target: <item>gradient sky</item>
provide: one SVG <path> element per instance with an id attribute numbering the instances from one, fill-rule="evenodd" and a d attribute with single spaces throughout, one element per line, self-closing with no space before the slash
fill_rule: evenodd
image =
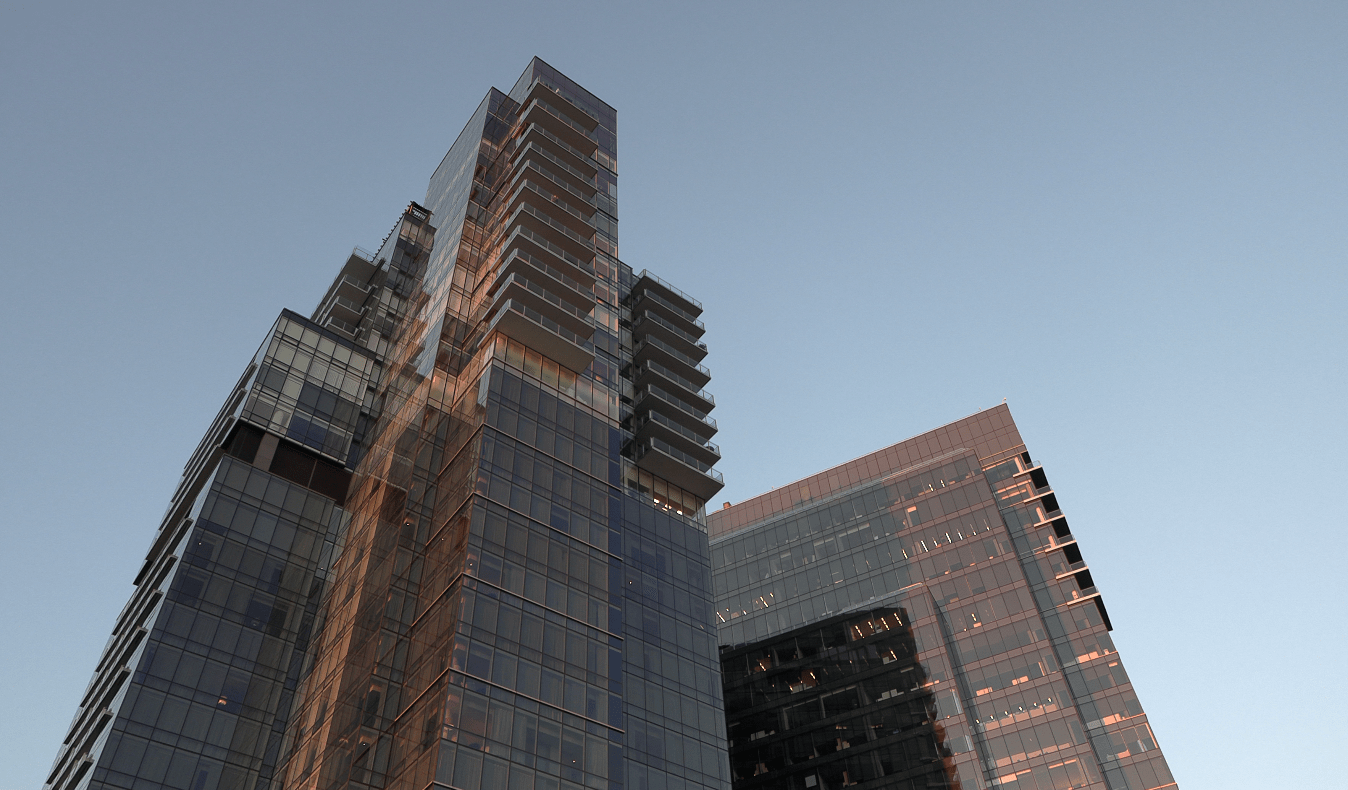
<path id="1" fill-rule="evenodd" d="M 428 177 L 490 85 L 508 89 L 535 53 L 619 109 L 621 257 L 690 291 L 704 302 L 727 500 L 738 501 L 1006 400 L 1035 458 L 1043 462 L 1116 623 L 1115 639 L 1175 775 L 1184 790 L 1339 786 L 1348 725 L 1344 484 L 1348 266 L 1348 6 L 1341 3 L 985 3 L 453 4 L 8 2 L 0 10 L 0 229 L 5 300 L 0 358 L 1 685 L 0 790 L 40 786 L 187 458 L 281 307 L 309 313 L 353 245 L 375 248 L 409 200 L 422 200 Z"/>

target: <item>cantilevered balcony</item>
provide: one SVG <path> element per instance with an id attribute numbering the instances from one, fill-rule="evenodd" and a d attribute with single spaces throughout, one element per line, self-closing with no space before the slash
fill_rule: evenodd
<path id="1" fill-rule="evenodd" d="M 514 227 L 524 227 L 543 237 L 580 260 L 588 262 L 593 261 L 595 252 L 592 235 L 588 238 L 583 237 L 558 220 L 553 219 L 547 210 L 535 206 L 528 202 L 521 202 L 505 222 L 506 229 Z"/>
<path id="2" fill-rule="evenodd" d="M 529 142 L 519 147 L 512 158 L 512 166 L 516 171 L 531 162 L 549 170 L 551 178 L 565 184 L 576 191 L 591 195 L 595 194 L 597 190 L 592 176 L 586 177 L 582 172 L 535 143 Z"/>
<path id="3" fill-rule="evenodd" d="M 632 289 L 634 293 L 643 289 L 649 289 L 657 292 L 667 300 L 679 306 L 694 318 L 699 317 L 703 311 L 703 305 L 691 296 L 655 275 L 647 270 L 643 270 L 637 278 Z"/>
<path id="4" fill-rule="evenodd" d="M 597 147 L 597 141 L 593 131 L 598 127 L 598 121 L 555 91 L 540 82 L 534 84 L 522 103 L 518 124 L 541 123 L 573 146 L 590 155 Z"/>
<path id="5" fill-rule="evenodd" d="M 709 370 L 692 357 L 654 336 L 646 336 L 636 342 L 633 351 L 634 362 L 643 363 L 652 360 L 677 373 L 682 377 L 700 387 L 705 385 L 712 379 Z"/>
<path id="6" fill-rule="evenodd" d="M 633 290 L 628 302 L 634 314 L 649 311 L 657 314 L 695 338 L 701 338 L 705 331 L 705 325 L 693 314 L 661 294 L 659 290 L 649 287 L 641 287 Z"/>
<path id="7" fill-rule="evenodd" d="M 507 256 L 493 276 L 497 280 L 516 273 L 539 283 L 545 288 L 571 304 L 586 314 L 592 313 L 595 302 L 593 292 L 560 270 L 540 258 L 515 250 Z"/>
<path id="8" fill-rule="evenodd" d="M 653 360 L 649 360 L 633 368 L 632 375 L 634 383 L 637 387 L 653 384 L 705 413 L 714 409 L 715 401 L 713 396 L 683 376 Z"/>
<path id="9" fill-rule="evenodd" d="M 523 130 L 518 139 L 518 146 L 533 143 L 557 156 L 566 163 L 592 180 L 597 172 L 598 166 L 594 159 L 587 154 L 571 145 L 538 123 L 529 123 Z"/>
<path id="10" fill-rule="evenodd" d="M 678 350 L 688 357 L 699 362 L 708 354 L 707 345 L 690 333 L 676 326 L 670 321 L 651 311 L 638 312 L 634 311 L 632 329 L 634 339 L 638 341 L 647 337 L 653 337 Z"/>
<path id="11" fill-rule="evenodd" d="M 526 106 L 532 101 L 537 99 L 551 104 L 554 110 L 562 113 L 572 122 L 580 126 L 583 131 L 591 132 L 596 129 L 599 123 L 591 114 L 574 103 L 551 86 L 540 80 L 536 79 L 530 86 L 529 90 L 522 101 L 520 106 Z"/>
<path id="12" fill-rule="evenodd" d="M 328 315 L 321 323 L 321 325 L 340 334 L 350 340 L 356 340 L 360 334 L 359 326 Z"/>
<path id="13" fill-rule="evenodd" d="M 518 251 L 544 261 L 558 269 L 585 288 L 593 287 L 596 276 L 591 262 L 582 260 L 541 235 L 524 226 L 517 226 L 511 231 L 503 245 L 501 254 L 508 257 L 512 252 Z"/>
<path id="14" fill-rule="evenodd" d="M 709 465 L 713 465 L 721 459 L 719 447 L 702 436 L 657 411 L 648 411 L 632 419 L 631 430 L 637 439 L 656 437 Z"/>
<path id="15" fill-rule="evenodd" d="M 516 299 L 508 299 L 493 307 L 497 312 L 491 317 L 485 334 L 497 331 L 552 359 L 568 369 L 578 373 L 582 372 L 593 362 L 594 354 L 592 343 Z"/>
<path id="16" fill-rule="evenodd" d="M 689 492 L 703 500 L 709 499 L 724 487 L 724 478 L 709 465 L 657 438 L 652 437 L 635 442 L 633 449 L 634 459 L 637 466 Z"/>
<path id="17" fill-rule="evenodd" d="M 583 310 L 556 295 L 538 282 L 527 279 L 521 272 L 513 272 L 497 279 L 489 290 L 494 300 L 493 306 L 505 300 L 515 300 L 530 307 L 586 340 L 592 337 L 595 328 L 591 316 L 593 303 L 591 299 L 591 310 Z"/>
<path id="18" fill-rule="evenodd" d="M 649 412 L 658 412 L 694 432 L 709 438 L 717 431 L 716 421 L 705 412 L 687 403 L 655 384 L 649 384 L 638 389 L 633 403 L 634 415 L 640 417 Z"/>
<path id="19" fill-rule="evenodd" d="M 596 206 L 596 197 L 597 191 L 592 185 L 582 189 L 575 187 L 571 180 L 562 178 L 551 170 L 547 162 L 540 164 L 531 158 L 518 163 L 509 176 L 509 186 L 502 191 L 509 194 L 524 180 L 533 180 L 545 185 L 549 185 L 570 196 L 562 199 L 579 207 L 582 212 L 592 214 Z"/>
<path id="20" fill-rule="evenodd" d="M 592 239 L 595 231 L 593 223 L 594 208 L 578 201 L 568 202 L 569 193 L 563 192 L 548 184 L 526 178 L 519 181 L 505 204 L 507 213 L 515 211 L 525 200 L 544 208 L 552 219 L 560 222 L 583 238 Z"/>

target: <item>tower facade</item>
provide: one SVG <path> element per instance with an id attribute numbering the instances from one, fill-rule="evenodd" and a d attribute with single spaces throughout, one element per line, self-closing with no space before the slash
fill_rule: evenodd
<path id="1" fill-rule="evenodd" d="M 616 112 L 537 58 L 508 93 L 490 91 L 436 170 L 424 201 L 409 206 L 376 253 L 354 252 L 310 319 L 284 313 L 191 462 L 48 784 L 51 788 L 426 788 L 690 788 L 728 786 L 704 502 L 723 486 L 718 472 L 699 302 L 651 273 L 636 273 L 617 258 Z"/>
<path id="2" fill-rule="evenodd" d="M 734 788 L 955 788 L 1149 790 L 1176 786 L 1108 632 L 1113 629 L 1104 602 L 1042 466 L 1033 462 L 1004 404 L 712 514 L 710 524 L 729 740 Z"/>

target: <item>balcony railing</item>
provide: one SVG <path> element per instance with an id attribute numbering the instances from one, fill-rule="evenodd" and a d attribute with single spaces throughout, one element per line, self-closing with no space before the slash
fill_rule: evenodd
<path id="1" fill-rule="evenodd" d="M 690 417 L 697 422 L 712 429 L 718 429 L 716 420 L 707 414 L 684 402 L 654 385 L 647 385 L 642 388 L 635 402 L 635 406 L 641 406 L 643 400 L 650 398 L 654 399 L 661 403 Z"/>
<path id="2" fill-rule="evenodd" d="M 681 319 L 696 327 L 699 331 L 699 336 L 705 332 L 706 328 L 704 323 L 687 311 L 661 296 L 650 289 L 644 289 L 639 292 L 635 301 L 638 302 L 643 299 L 648 299 L 670 311 Z"/>
<path id="3" fill-rule="evenodd" d="M 652 325 L 663 331 L 675 340 L 685 342 L 688 348 L 697 350 L 688 353 L 695 354 L 701 350 L 703 357 L 707 352 L 707 346 L 699 339 L 656 314 L 648 310 L 640 314 L 633 324 L 633 335 L 644 335 L 650 331 Z"/>
<path id="4" fill-rule="evenodd" d="M 569 291 L 576 304 L 588 306 L 592 309 L 594 302 L 593 292 L 588 288 L 557 268 L 539 258 L 517 249 L 512 251 L 490 276 L 494 277 L 499 276 L 499 272 L 512 268 L 517 260 L 549 278 L 558 282 Z"/>
<path id="5" fill-rule="evenodd" d="M 588 129 L 572 120 L 564 111 L 554 107 L 546 101 L 540 98 L 535 98 L 531 104 L 520 113 L 521 117 L 527 115 L 535 105 L 549 116 L 557 120 L 586 139 L 592 142 L 597 146 L 597 141 L 593 133 Z"/>
<path id="6" fill-rule="evenodd" d="M 694 307 L 699 314 L 702 312 L 703 308 L 702 304 L 691 296 L 647 270 L 643 270 L 637 278 L 638 283 L 643 279 L 648 279 L 656 283 L 685 301 Z"/>
<path id="7" fill-rule="evenodd" d="M 529 176 L 529 171 L 534 171 L 549 183 L 566 192 L 591 209 L 595 209 L 595 200 L 593 195 L 588 196 L 583 194 L 566 181 L 534 161 L 528 160 L 518 169 L 512 177 L 510 189 L 514 189 L 515 185 L 521 180 Z"/>
<path id="8" fill-rule="evenodd" d="M 517 273 L 512 273 L 494 285 L 494 290 L 502 294 L 511 293 L 516 289 L 525 291 L 569 316 L 577 324 L 587 326 L 593 331 L 593 326 L 590 313 L 583 311 L 552 293 L 542 286 Z"/>
<path id="9" fill-rule="evenodd" d="M 517 151 L 513 160 L 517 163 L 522 160 L 526 160 L 536 154 L 558 168 L 569 174 L 583 185 L 592 189 L 594 188 L 593 176 L 588 177 L 550 152 L 533 142 L 528 142 Z"/>
<path id="10" fill-rule="evenodd" d="M 509 222 L 516 222 L 516 216 L 522 213 L 528 215 L 557 232 L 593 255 L 595 249 L 593 239 L 586 239 L 559 221 L 554 219 L 542 211 L 525 202 L 520 204 L 519 208 L 515 210 Z"/>
<path id="11" fill-rule="evenodd" d="M 706 403 L 710 406 L 715 406 L 715 400 L 712 394 L 700 388 L 694 383 L 652 360 L 644 363 L 636 372 L 635 378 L 639 378 L 642 372 L 642 368 L 648 369 L 657 375 L 662 377 L 688 391 L 690 395 Z"/>
<path id="12" fill-rule="evenodd" d="M 531 123 L 525 130 L 521 138 L 534 134 L 538 134 L 568 154 L 579 160 L 585 165 L 597 170 L 597 164 L 591 156 L 586 154 L 551 132 L 545 127 L 538 123 Z"/>
<path id="13" fill-rule="evenodd" d="M 719 447 L 716 443 L 710 441 L 684 426 L 672 420 L 659 412 L 651 411 L 645 413 L 634 426 L 637 430 L 647 421 L 656 423 L 676 433 L 719 456 L 720 452 Z"/>
<path id="14" fill-rule="evenodd" d="M 591 283 L 596 278 L 596 274 L 591 264 L 582 260 L 540 235 L 524 227 L 516 227 L 506 241 L 505 248 L 509 248 L 513 237 L 517 236 L 530 242 L 540 248 L 573 266 L 591 279 Z"/>
<path id="15" fill-rule="evenodd" d="M 703 377 L 704 382 L 710 380 L 711 376 L 710 371 L 691 356 L 673 347 L 656 337 L 647 335 L 635 345 L 633 353 L 634 357 L 641 357 L 644 349 L 648 347 L 659 351 Z"/>

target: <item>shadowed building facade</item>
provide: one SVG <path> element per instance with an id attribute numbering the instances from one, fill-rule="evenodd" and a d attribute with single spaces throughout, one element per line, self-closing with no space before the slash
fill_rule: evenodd
<path id="1" fill-rule="evenodd" d="M 1041 466 L 1033 462 L 1004 404 L 712 514 L 709 520 L 733 782 L 736 788 L 954 788 L 1149 790 L 1175 785 L 1109 634 L 1112 625 L 1083 554 Z"/>
<path id="2" fill-rule="evenodd" d="M 54 790 L 98 787 L 215 790 L 377 788 L 723 788 L 728 782 L 704 502 L 721 488 L 702 333 L 698 300 L 650 273 L 636 273 L 617 258 L 616 112 L 537 58 L 508 93 L 490 91 L 435 172 L 423 202 L 410 204 L 376 253 L 353 252 L 310 318 L 283 313 L 193 456 L 46 785 Z"/>

